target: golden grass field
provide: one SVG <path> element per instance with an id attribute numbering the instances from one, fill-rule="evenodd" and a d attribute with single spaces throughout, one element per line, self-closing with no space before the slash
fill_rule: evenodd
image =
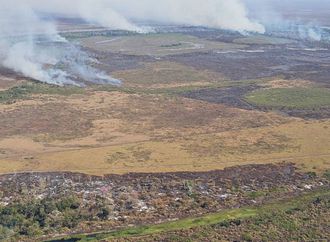
<path id="1" fill-rule="evenodd" d="M 230 166 L 255 163 L 294 162 L 304 169 L 319 171 L 329 168 L 330 124 L 330 120 L 308 121 L 296 118 L 285 118 L 273 113 L 265 113 L 254 111 L 247 111 L 181 98 L 160 97 L 156 96 L 144 97 L 116 92 L 111 93 L 98 92 L 82 96 L 77 96 L 59 99 L 48 97 L 49 103 L 38 102 L 39 97 L 34 97 L 34 101 L 23 101 L 2 108 L 2 112 L 12 113 L 20 109 L 19 114 L 26 113 L 26 123 L 21 124 L 20 130 L 12 119 L 13 127 L 2 132 L 10 134 L 0 140 L 0 173 L 32 171 L 70 171 L 101 175 L 110 173 L 145 172 L 202 171 L 224 168 Z M 30 114 L 36 110 L 30 106 L 40 106 L 41 115 L 51 115 L 52 108 L 57 109 L 61 102 L 62 112 L 70 118 L 64 119 L 40 121 L 41 117 Z M 72 136 L 70 129 L 75 129 L 77 137 Z M 47 125 L 54 125 L 57 129 L 49 128 L 47 134 Z M 25 127 L 29 132 L 19 131 Z M 88 121 L 92 125 L 82 125 Z M 82 113 L 87 116 L 78 118 Z M 34 129 L 32 125 L 40 125 Z M 71 108 L 65 111 L 66 106 Z M 48 107 L 43 109 L 44 104 Z"/>
<path id="2" fill-rule="evenodd" d="M 33 94 L 9 103 L 0 103 L 0 173 L 47 171 L 69 171 L 100 175 L 112 173 L 121 174 L 131 172 L 207 171 L 231 166 L 258 163 L 293 162 L 303 169 L 311 171 L 323 171 L 330 168 L 330 120 L 308 120 L 286 116 L 276 112 L 263 112 L 255 110 L 245 110 L 220 104 L 185 98 L 172 92 L 175 88 L 223 85 L 231 84 L 220 74 L 209 71 L 198 71 L 191 67 L 169 62 L 160 61 L 153 63 L 144 63 L 140 68 L 114 72 L 114 76 L 123 80 L 123 89 L 113 90 L 100 87 L 89 87 L 72 95 L 48 94 Z M 307 88 L 315 84 L 307 80 L 296 80 L 290 81 L 279 78 L 252 80 L 264 88 L 289 88 L 302 87 Z M 23 81 L 10 82 L 4 77 L 0 77 L 0 91 L 6 91 L 14 85 L 19 86 Z M 149 92 L 154 89 L 161 90 L 157 92 Z M 186 36 L 174 36 L 180 39 Z M 124 88 L 131 88 L 129 92 Z"/>
<path id="3" fill-rule="evenodd" d="M 330 156 L 329 147 L 330 137 L 330 121 L 308 123 L 296 121 L 276 127 L 269 127 L 245 130 L 241 132 L 233 131 L 208 135 L 203 135 L 181 138 L 170 141 L 142 141 L 129 144 L 115 145 L 93 148 L 76 148 L 69 150 L 51 151 L 43 152 L 44 148 L 35 143 L 18 139 L 14 141 L 21 145 L 22 150 L 25 144 L 25 150 L 31 156 L 11 158 L 0 160 L 1 173 L 29 171 L 73 171 L 99 175 L 112 173 L 119 174 L 131 172 L 163 172 L 186 171 L 205 171 L 224 168 L 230 166 L 247 164 L 280 162 L 284 161 L 297 163 L 299 167 L 309 170 L 321 171 L 330 166 Z M 0 144 L 4 145 L 6 141 Z"/>

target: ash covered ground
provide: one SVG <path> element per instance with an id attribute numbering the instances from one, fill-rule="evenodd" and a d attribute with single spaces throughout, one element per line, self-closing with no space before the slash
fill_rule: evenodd
<path id="1" fill-rule="evenodd" d="M 169 62 L 187 66 L 201 72 L 209 71 L 217 74 L 230 83 L 228 88 L 201 88 L 191 91 L 183 92 L 182 96 L 217 103 L 221 103 L 235 107 L 248 109 L 270 110 L 274 107 L 266 107 L 247 102 L 245 95 L 257 89 L 264 88 L 259 80 L 276 78 L 281 79 L 294 83 L 298 80 L 307 80 L 313 84 L 312 86 L 318 88 L 329 88 L 330 60 L 330 31 L 326 28 L 317 28 L 301 25 L 295 25 L 282 29 L 272 28 L 264 35 L 257 35 L 253 34 L 243 35 L 236 32 L 192 27 L 156 26 L 157 33 L 146 35 L 134 35 L 104 30 L 99 32 L 77 33 L 68 36 L 80 39 L 81 44 L 100 61 L 99 68 L 109 73 L 127 70 L 143 68 L 146 63 L 156 63 Z M 278 108 L 282 112 L 292 116 L 311 118 L 329 118 L 329 108 L 326 104 L 319 111 L 306 108 L 299 109 L 282 107 Z M 311 30 L 318 33 L 320 40 L 309 35 Z M 130 82 L 123 78 L 123 85 Z M 141 82 L 143 85 L 143 77 L 141 76 Z M 157 83 L 157 77 L 154 78 Z"/>

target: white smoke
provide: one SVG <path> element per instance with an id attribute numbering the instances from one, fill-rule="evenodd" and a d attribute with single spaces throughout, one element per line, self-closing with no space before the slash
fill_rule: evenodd
<path id="1" fill-rule="evenodd" d="M 330 24 L 328 17 L 330 13 L 330 0 L 292 0 L 288 1 L 268 0 L 243 0 L 247 8 L 251 11 L 250 14 L 261 23 L 265 26 L 266 32 L 270 32 L 287 33 L 287 36 L 283 35 L 280 37 L 291 37 L 304 40 L 313 41 L 329 41 L 330 37 L 323 26 Z"/>
<path id="2" fill-rule="evenodd" d="M 264 27 L 260 24 L 249 19 L 247 10 L 241 0 L 146 0 L 73 0 L 69 1 L 65 0 L 59 0 L 47 1 L 47 3 L 43 0 L 27 0 L 34 8 L 40 11 L 51 13 L 59 13 L 66 14 L 70 16 L 78 16 L 90 22 L 94 22 L 103 26 L 115 29 L 123 29 L 137 31 L 144 31 L 131 20 L 146 21 L 150 21 L 164 23 L 180 24 L 227 29 L 241 31 L 264 32 Z"/>
<path id="3" fill-rule="evenodd" d="M 89 65 L 93 60 L 58 34 L 55 24 L 40 17 L 40 14 L 47 14 L 82 18 L 88 22 L 112 29 L 120 29 L 138 32 L 146 32 L 151 28 L 138 26 L 135 21 L 150 21 L 155 22 L 209 27 L 227 29 L 238 31 L 265 32 L 264 26 L 249 19 L 247 10 L 240 0 L 120 0 L 54 0 L 50 1 L 40 0 L 0 0 L 0 65 L 4 66 L 31 78 L 46 82 L 60 85 L 67 84 L 75 84 L 79 85 L 86 81 L 117 83 L 117 81 L 108 77 L 105 73 L 99 72 Z"/>
<path id="4" fill-rule="evenodd" d="M 79 85 L 84 85 L 84 82 L 94 82 L 118 84 L 119 82 L 109 77 L 104 73 L 96 70 L 88 65 L 94 61 L 72 44 L 68 42 L 57 33 L 55 24 L 42 19 L 37 15 L 36 10 L 28 1 L 24 2 L 16 0 L 12 1 L 6 1 L 0 0 L 0 65 L 6 67 L 31 78 L 51 84 L 62 85 L 66 84 Z"/>
<path id="5" fill-rule="evenodd" d="M 239 31 L 264 32 L 264 27 L 260 24 L 249 19 L 247 10 L 244 5 L 240 0 L 159 0 L 161 1 L 147 0 L 132 1 L 130 0 L 111 0 L 111 4 L 115 10 L 132 19 L 143 21 L 153 21 L 163 23 L 182 24 L 186 25 L 201 26 L 216 28 L 227 29 Z"/>
<path id="6" fill-rule="evenodd" d="M 35 35 L 42 34 L 48 38 L 61 39 L 57 35 L 54 26 L 48 23 L 39 20 L 32 10 L 24 3 L 16 5 L 14 10 L 12 4 L 7 1 L 1 1 L 1 11 L 0 38 L 1 36 L 0 48 L 1 64 L 6 67 L 10 68 L 27 76 L 39 80 L 43 80 L 47 82 L 51 82 L 50 74 L 43 70 L 42 65 L 53 61 L 52 58 L 39 51 L 39 49 L 35 47 Z M 64 79 L 65 74 L 61 72 L 57 73 L 57 75 Z"/>

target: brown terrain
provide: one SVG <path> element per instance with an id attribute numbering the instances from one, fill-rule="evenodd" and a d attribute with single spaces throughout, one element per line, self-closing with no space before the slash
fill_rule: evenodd
<path id="1" fill-rule="evenodd" d="M 116 37 L 103 30 L 70 31 L 63 25 L 63 34 L 80 43 L 88 52 L 99 60 L 98 67 L 123 82 L 119 87 L 108 85 L 89 85 L 83 88 L 70 86 L 59 87 L 30 80 L 4 69 L 0 69 L 0 205 L 14 210 L 17 203 L 28 210 L 29 203 L 49 203 L 49 198 L 54 200 L 58 209 L 48 213 L 49 220 L 39 219 L 35 225 L 41 240 L 81 233 L 106 232 L 148 224 L 159 224 L 227 210 L 263 206 L 284 199 L 296 199 L 307 194 L 327 190 L 330 165 L 330 89 L 329 74 L 330 48 L 329 44 L 299 43 L 294 39 L 253 36 L 248 38 L 227 32 L 188 30 L 179 33 L 148 35 L 126 35 Z M 198 234 L 201 238 L 192 241 L 209 241 L 200 234 L 207 233 L 215 240 L 248 240 L 253 220 L 242 220 L 238 226 L 232 220 L 228 226 L 184 227 L 180 231 L 142 236 L 140 241 L 174 241 L 174 237 L 194 236 Z M 324 211 L 326 199 L 305 208 L 306 214 L 295 213 L 291 219 Z M 12 230 L 24 241 L 35 241 L 27 231 L 24 225 Z M 73 205 L 65 208 L 62 200 L 68 197 Z M 126 241 L 125 237 L 112 235 L 114 240 Z M 262 240 L 262 232 L 251 237 Z M 315 228 L 314 222 L 301 228 Z M 67 223 L 68 216 L 78 223 Z M 51 224 L 60 227 L 55 232 Z M 227 236 L 220 238 L 221 232 Z M 276 236 L 283 230 L 278 229 Z"/>

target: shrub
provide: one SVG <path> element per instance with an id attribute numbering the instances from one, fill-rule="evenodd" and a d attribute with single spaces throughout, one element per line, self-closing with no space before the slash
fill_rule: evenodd
<path id="1" fill-rule="evenodd" d="M 241 237 L 243 241 L 253 242 L 251 241 L 253 241 L 253 237 L 248 233 L 243 233 Z"/>

